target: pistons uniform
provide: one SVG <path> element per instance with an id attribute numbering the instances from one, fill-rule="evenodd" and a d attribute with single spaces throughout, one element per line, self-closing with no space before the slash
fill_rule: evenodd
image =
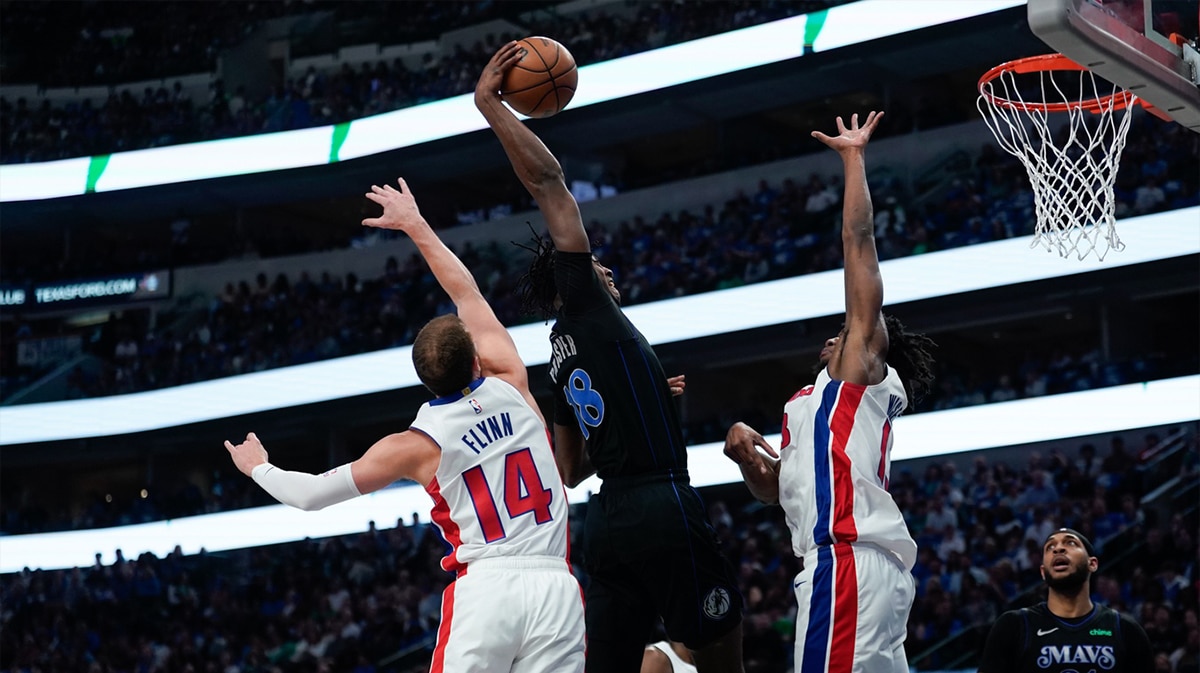
<path id="1" fill-rule="evenodd" d="M 581 589 L 568 566 L 568 505 L 544 424 L 517 389 L 499 378 L 481 378 L 459 393 L 435 399 L 421 407 L 411 428 L 429 436 L 443 452 L 435 477 L 426 488 L 434 503 L 431 518 L 452 548 L 441 565 L 458 576 L 443 594 L 442 615 L 432 667 L 433 673 L 457 671 L 583 671 L 585 640 Z"/>
<path id="2" fill-rule="evenodd" d="M 883 382 L 867 386 L 835 380 L 823 369 L 814 384 L 801 390 L 785 405 L 778 496 L 791 532 L 794 554 L 803 560 L 803 569 L 794 581 L 798 605 L 795 662 L 796 673 L 905 672 L 908 668 L 903 649 L 907 619 L 915 593 L 911 572 L 917 552 L 899 508 L 888 492 L 893 422 L 907 406 L 907 394 L 895 370 L 888 366 Z"/>
<path id="3" fill-rule="evenodd" d="M 1032 607 L 1008 612 L 1000 616 L 989 635 L 980 667 L 980 673 L 1137 673 L 1153 671 L 1152 650 L 1144 630 L 1133 620 L 1107 607 L 1095 606 L 1088 615 L 1077 619 L 1066 619 L 1053 615 L 1044 602 Z"/>

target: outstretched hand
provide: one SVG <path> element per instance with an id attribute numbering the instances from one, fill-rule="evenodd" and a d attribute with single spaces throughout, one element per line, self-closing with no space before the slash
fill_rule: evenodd
<path id="1" fill-rule="evenodd" d="M 764 458 L 759 449 L 774 459 L 779 459 L 779 453 L 753 428 L 742 422 L 732 425 L 727 434 L 724 450 L 724 454 L 734 462 L 742 466 L 757 466 L 758 470 L 765 473 L 767 469 L 764 463 Z"/>
<path id="2" fill-rule="evenodd" d="M 841 116 L 836 119 L 839 135 L 831 137 L 819 131 L 813 131 L 811 135 L 826 145 L 840 153 L 850 150 L 862 150 L 867 144 L 879 121 L 885 114 L 881 111 L 872 111 L 868 115 L 864 124 L 860 128 L 857 113 L 852 115 L 850 128 L 846 127 Z"/>
<path id="3" fill-rule="evenodd" d="M 246 475 L 250 477 L 254 468 L 268 461 L 268 453 L 255 434 L 251 432 L 241 444 L 233 445 L 228 439 L 224 443 L 225 447 L 229 452 L 237 468 Z"/>
<path id="4" fill-rule="evenodd" d="M 527 52 L 517 41 L 510 41 L 501 47 L 492 57 L 484 68 L 477 82 L 475 90 L 475 100 L 477 104 L 488 99 L 499 99 L 502 83 L 505 75 Z"/>
<path id="5" fill-rule="evenodd" d="M 667 381 L 672 396 L 675 397 L 681 396 L 685 392 L 686 384 L 686 380 L 685 375 L 681 374 L 676 376 L 668 377 Z"/>
<path id="6" fill-rule="evenodd" d="M 364 226 L 403 231 L 411 234 L 411 228 L 419 226 L 428 226 L 421 214 L 413 196 L 404 179 L 398 178 L 399 190 L 387 185 L 383 187 L 372 185 L 371 192 L 365 194 L 366 198 L 384 207 L 384 212 L 380 217 L 363 219 L 362 223 Z"/>

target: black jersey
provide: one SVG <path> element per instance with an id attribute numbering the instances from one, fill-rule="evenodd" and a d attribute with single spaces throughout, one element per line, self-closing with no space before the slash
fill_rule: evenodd
<path id="1" fill-rule="evenodd" d="M 594 270 L 591 253 L 557 252 L 555 260 L 555 281 L 563 304 L 551 333 L 552 353 L 548 371 L 555 397 L 555 422 L 564 425 L 577 424 L 583 434 L 588 455 L 600 479 L 686 468 L 686 449 L 680 428 L 678 409 L 670 393 L 663 367 L 648 342 L 626 317 Z"/>
<path id="2" fill-rule="evenodd" d="M 1153 670 L 1151 649 L 1145 632 L 1135 621 L 1107 607 L 1097 606 L 1086 617 L 1070 620 L 1054 616 L 1044 602 L 1032 607 L 1003 613 L 994 625 L 988 637 L 979 671 L 983 673 L 1147 673 Z"/>

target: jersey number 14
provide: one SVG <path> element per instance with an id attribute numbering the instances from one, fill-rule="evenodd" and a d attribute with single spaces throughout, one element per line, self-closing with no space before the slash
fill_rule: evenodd
<path id="1" fill-rule="evenodd" d="M 536 524 L 540 525 L 554 520 L 549 506 L 554 498 L 552 490 L 544 487 L 529 447 L 509 453 L 504 457 L 505 467 L 502 487 L 504 504 L 510 520 L 522 515 L 532 513 Z M 506 534 L 496 502 L 481 465 L 462 472 L 463 477 L 476 512 L 486 542 L 491 543 L 504 539 Z"/>

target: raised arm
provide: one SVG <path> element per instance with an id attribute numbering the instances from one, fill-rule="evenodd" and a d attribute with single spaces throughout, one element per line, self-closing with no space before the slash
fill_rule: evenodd
<path id="1" fill-rule="evenodd" d="M 850 129 L 845 126 L 841 117 L 836 118 L 839 135 L 833 138 L 815 130 L 813 136 L 840 154 L 844 165 L 845 185 L 842 234 L 844 253 L 844 273 L 846 308 L 846 322 L 840 354 L 829 360 L 830 375 L 838 379 L 866 385 L 880 382 L 884 378 L 888 340 L 881 310 L 883 303 L 883 286 L 875 243 L 872 204 L 866 177 L 865 148 L 883 113 L 871 112 L 860 128 L 857 114 L 852 115 Z"/>
<path id="2" fill-rule="evenodd" d="M 472 274 L 434 232 L 422 215 L 405 180 L 400 177 L 398 190 L 388 185 L 381 187 L 373 185 L 366 197 L 384 207 L 381 217 L 363 219 L 363 225 L 402 231 L 412 239 L 439 283 L 454 303 L 475 344 L 484 375 L 501 378 L 518 389 L 535 412 L 541 417 L 540 409 L 529 390 L 527 370 L 511 337 L 482 295 Z"/>
<path id="3" fill-rule="evenodd" d="M 564 252 L 590 252 L 590 243 L 576 202 L 566 185 L 561 165 L 541 140 L 504 105 L 500 96 L 502 77 L 523 57 L 523 50 L 515 40 L 505 45 L 492 57 L 478 80 L 474 97 L 475 103 L 499 139 L 517 176 L 535 200 L 546 221 L 555 249 Z"/>

